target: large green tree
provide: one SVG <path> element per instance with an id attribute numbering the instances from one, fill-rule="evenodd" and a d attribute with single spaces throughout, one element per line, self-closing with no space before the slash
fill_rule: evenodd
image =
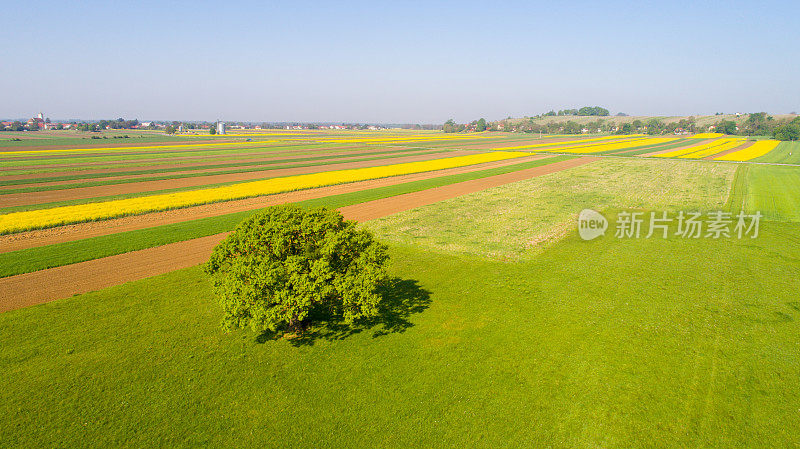
<path id="1" fill-rule="evenodd" d="M 787 124 L 776 127 L 774 131 L 774 137 L 779 140 L 790 141 L 795 141 L 800 140 L 800 121 L 796 120 L 798 123 L 791 122 Z"/>
<path id="2" fill-rule="evenodd" d="M 338 211 L 321 208 L 308 211 L 293 205 L 282 205 L 268 208 L 252 216 L 241 224 L 222 242 L 215 248 L 204 269 L 213 279 L 214 291 L 224 310 L 223 326 L 227 329 L 247 326 L 259 331 L 301 331 L 315 311 L 340 318 L 348 324 L 359 318 L 376 316 L 381 298 L 376 290 L 386 278 L 387 247 L 375 240 L 370 232 L 358 228 L 355 222 L 345 220 Z"/>

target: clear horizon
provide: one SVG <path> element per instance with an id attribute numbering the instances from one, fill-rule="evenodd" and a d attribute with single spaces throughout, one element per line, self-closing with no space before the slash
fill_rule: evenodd
<path id="1" fill-rule="evenodd" d="M 27 118 L 41 111 L 51 118 L 94 120 L 120 117 L 145 120 L 439 124 L 450 118 L 463 123 L 483 116 L 488 120 L 535 115 L 551 110 L 600 105 L 613 114 L 675 116 L 764 111 L 781 115 L 800 110 L 800 56 L 792 26 L 800 5 L 790 2 L 702 4 L 685 2 L 648 3 L 634 9 L 623 2 L 613 1 L 598 5 L 588 2 L 552 3 L 403 3 L 347 2 L 308 4 L 301 8 L 288 4 L 182 2 L 165 5 L 149 1 L 131 4 L 39 2 L 33 7 L 13 3 L 4 8 L 10 20 L 0 33 L 6 45 L 0 51 L 0 82 L 6 87 L 0 107 L 0 117 Z"/>

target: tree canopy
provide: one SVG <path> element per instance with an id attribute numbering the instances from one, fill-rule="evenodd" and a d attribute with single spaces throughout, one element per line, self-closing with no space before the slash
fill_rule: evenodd
<path id="1" fill-rule="evenodd" d="M 369 231 L 357 228 L 356 222 L 344 220 L 338 211 L 321 208 L 308 211 L 294 205 L 282 205 L 267 208 L 244 221 L 222 242 L 215 248 L 204 269 L 213 279 L 214 291 L 224 311 L 223 325 L 227 329 L 248 326 L 258 331 L 300 331 L 315 311 L 324 312 L 350 323 L 360 318 L 377 316 L 380 299 L 377 289 L 386 278 L 387 247 L 375 240 Z"/>

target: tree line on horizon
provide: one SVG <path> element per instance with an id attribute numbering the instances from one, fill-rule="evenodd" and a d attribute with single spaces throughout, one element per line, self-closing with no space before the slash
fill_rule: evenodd
<path id="1" fill-rule="evenodd" d="M 543 134 L 575 134 L 598 133 L 664 135 L 685 132 L 691 133 L 713 131 L 728 135 L 753 136 L 769 136 L 779 140 L 800 140 L 800 116 L 790 120 L 777 120 L 765 112 L 749 113 L 744 121 L 738 124 L 734 121 L 722 119 L 709 126 L 699 126 L 695 117 L 690 117 L 675 121 L 667 121 L 657 118 L 646 120 L 636 119 L 630 122 L 619 124 L 612 119 L 598 119 L 582 124 L 575 121 L 539 123 L 535 120 L 546 117 L 569 115 L 580 115 L 572 112 L 587 112 L 591 109 L 595 113 L 585 115 L 605 117 L 609 114 L 605 108 L 587 108 L 576 110 L 553 111 L 540 115 L 512 121 L 511 118 L 488 123 L 484 118 L 465 124 L 458 124 L 452 118 L 443 124 L 443 131 L 447 133 L 468 132 L 497 131 Z"/>

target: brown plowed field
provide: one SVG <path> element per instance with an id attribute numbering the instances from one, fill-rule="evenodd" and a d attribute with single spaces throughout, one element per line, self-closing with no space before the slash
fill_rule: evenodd
<path id="1" fill-rule="evenodd" d="M 439 177 L 483 170 L 511 165 L 554 156 L 546 155 L 532 155 L 532 156 L 423 173 L 419 173 L 297 191 L 232 201 L 216 203 L 101 221 L 94 221 L 0 236 L 0 253 L 112 234 L 151 227 L 263 208 L 272 205 L 318 198 Z"/>
<path id="2" fill-rule="evenodd" d="M 172 271 L 197 265 L 207 260 L 214 246 L 228 234 L 224 233 L 195 239 L 50 269 L 0 279 L 0 312 L 42 303 Z M 591 162 L 597 158 L 585 157 L 482 179 L 427 190 L 342 208 L 342 213 L 349 219 L 364 221 L 461 195 L 573 167 Z"/>
<path id="3" fill-rule="evenodd" d="M 122 184 L 73 188 L 71 189 L 0 195 L 0 207 L 8 207 L 92 198 L 116 195 L 152 192 L 160 190 L 196 187 L 212 184 L 249 181 L 267 178 L 305 174 L 336 170 L 351 169 L 429 160 L 442 158 L 442 154 L 428 154 L 394 158 L 390 160 L 381 159 L 370 161 L 352 162 L 319 166 L 312 166 L 241 173 L 203 176 L 201 177 L 183 178 Z M 448 157 L 462 156 L 475 153 L 466 151 L 452 151 L 447 153 Z"/>

